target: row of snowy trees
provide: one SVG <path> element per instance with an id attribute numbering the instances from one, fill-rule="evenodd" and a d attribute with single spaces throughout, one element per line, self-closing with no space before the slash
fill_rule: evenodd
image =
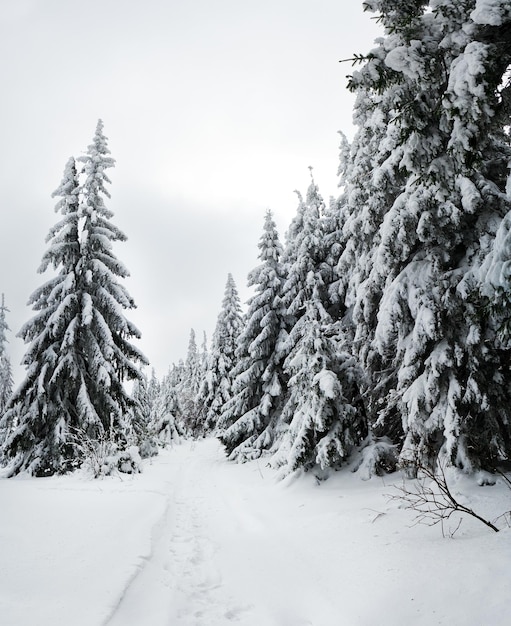
<path id="1" fill-rule="evenodd" d="M 340 194 L 326 206 L 313 179 L 305 197 L 298 195 L 298 209 L 282 246 L 269 211 L 259 245 L 260 265 L 250 273 L 248 284 L 254 289 L 243 317 L 232 275 L 228 281 L 210 352 L 198 349 L 193 331 L 186 360 L 173 367 L 161 381 L 146 378 L 138 367 L 147 361 L 129 341 L 140 334 L 122 313 L 135 305 L 118 280 L 128 273 L 112 254 L 111 243 L 125 238 L 109 221 L 105 170 L 113 166 L 100 122 L 81 169 L 70 159 L 57 194 L 62 219 L 50 232 L 41 272 L 52 266 L 57 273 L 30 298 L 37 315 L 20 332 L 30 345 L 24 360 L 28 376 L 8 402 L 0 424 L 3 454 L 13 473 L 25 469 L 41 474 L 64 471 L 81 462 L 75 433 L 94 441 L 106 437 L 121 450 L 135 443 L 145 455 L 181 436 L 217 432 L 231 459 L 244 460 L 271 454 L 274 464 L 287 472 L 303 467 L 339 468 L 359 445 L 373 472 L 400 463 L 432 465 L 439 456 L 468 471 L 481 467 L 491 468 L 511 454 L 511 176 L 510 112 L 511 16 L 508 0 L 366 0 L 365 9 L 377 14 L 385 32 L 368 54 L 354 59 L 360 66 L 349 79 L 349 87 L 356 95 L 354 118 L 357 130 L 351 145 L 341 137 Z M 123 385 L 126 378 L 136 381 L 130 396 Z"/>
<path id="2" fill-rule="evenodd" d="M 355 114 L 358 129 L 345 170 L 345 193 L 339 201 L 342 215 L 342 249 L 337 263 L 338 293 L 352 321 L 353 351 L 364 371 L 363 392 L 373 433 L 389 435 L 399 447 L 401 460 L 416 459 L 430 464 L 440 452 L 459 467 L 492 466 L 500 458 L 510 456 L 510 396 L 509 343 L 502 332 L 509 317 L 508 295 L 510 288 L 506 266 L 510 200 L 508 180 L 511 155 L 508 131 L 510 104 L 507 72 L 511 62 L 509 2 L 480 0 L 416 2 L 366 1 L 366 8 L 379 14 L 386 33 L 351 78 L 350 87 L 357 95 Z"/>
<path id="3" fill-rule="evenodd" d="M 490 468 L 511 455 L 510 282 L 511 198 L 509 118 L 511 110 L 509 71 L 511 64 L 511 14 L 507 0 L 440 0 L 404 2 L 371 0 L 364 3 L 366 10 L 377 13 L 385 34 L 366 56 L 353 59 L 362 66 L 350 76 L 349 87 L 357 95 L 354 117 L 358 130 L 351 145 L 342 137 L 340 177 L 341 195 L 326 208 L 313 181 L 304 201 L 300 196 L 298 210 L 282 249 L 270 213 L 259 245 L 261 265 L 248 276 L 256 294 L 250 300 L 224 396 L 206 399 L 207 410 L 231 458 L 245 460 L 271 452 L 274 462 L 290 471 L 301 466 L 340 466 L 357 444 L 372 445 L 374 467 L 395 462 L 432 464 L 439 455 L 468 471 L 482 466 Z"/>
<path id="4" fill-rule="evenodd" d="M 328 261 L 330 243 L 325 230 L 331 219 L 313 180 L 305 200 L 300 195 L 297 214 L 289 229 L 285 248 L 281 245 L 271 212 L 267 213 L 259 246 L 261 264 L 249 274 L 249 283 L 254 289 L 242 327 L 238 325 L 230 341 L 236 346 L 226 387 L 230 391 L 216 415 L 216 420 L 206 424 L 206 428 L 213 425 L 231 458 L 242 461 L 255 458 L 265 453 L 273 453 L 273 463 L 290 471 L 305 466 L 338 467 L 368 433 L 359 396 L 358 386 L 360 375 L 355 358 L 347 351 L 341 325 L 332 315 L 337 308 L 328 302 L 328 282 L 331 277 Z"/>

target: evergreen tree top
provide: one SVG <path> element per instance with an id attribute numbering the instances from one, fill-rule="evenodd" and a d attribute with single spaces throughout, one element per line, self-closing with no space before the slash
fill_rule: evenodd
<path id="1" fill-rule="evenodd" d="M 77 187 L 77 171 L 75 159 L 71 156 L 66 163 L 62 180 L 58 188 L 52 193 L 52 197 L 63 197 L 55 206 L 55 212 L 61 212 L 65 215 L 69 210 L 69 205 L 77 204 L 77 198 L 79 191 Z"/>
<path id="2" fill-rule="evenodd" d="M 113 214 L 105 209 L 100 193 L 110 198 L 110 195 L 104 183 L 112 183 L 104 171 L 115 166 L 115 160 L 108 156 L 110 152 L 107 139 L 103 133 L 103 123 L 100 119 L 97 125 L 95 134 L 92 142 L 88 147 L 86 155 L 77 159 L 84 164 L 83 170 L 86 175 L 86 179 L 84 184 L 84 188 L 90 198 L 96 200 L 86 203 L 93 206 L 98 212 L 106 214 L 104 216 L 110 218 Z"/>
<path id="3" fill-rule="evenodd" d="M 192 328 L 190 332 L 188 347 L 187 353 L 186 364 L 187 367 L 194 367 L 197 361 L 198 355 L 196 340 L 195 330 Z"/>
<path id="4" fill-rule="evenodd" d="M 6 322 L 5 313 L 10 311 L 5 304 L 5 297 L 2 292 L 0 311 L 0 357 L 4 352 L 4 344 L 7 340 L 5 333 L 6 331 L 10 330 Z"/>
<path id="5" fill-rule="evenodd" d="M 226 284 L 222 305 L 223 313 L 231 309 L 241 312 L 238 292 L 236 284 L 231 273 L 229 273 Z"/>
<path id="6" fill-rule="evenodd" d="M 243 321 L 240 301 L 236 285 L 231 274 L 229 272 L 222 303 L 222 308 L 218 316 L 217 323 L 214 331 L 212 348 L 213 352 L 217 351 L 226 351 L 234 353 L 237 339 L 243 327 Z"/>
<path id="7" fill-rule="evenodd" d="M 292 248 L 293 243 L 303 227 L 303 219 L 306 208 L 306 204 L 300 191 L 296 190 L 294 191 L 298 199 L 298 205 L 296 213 L 291 222 L 285 235 L 286 249 L 286 262 L 290 262 L 288 258 L 290 249 Z"/>
<path id="8" fill-rule="evenodd" d="M 95 134 L 92 142 L 88 147 L 87 152 L 90 156 L 103 155 L 105 163 L 112 164 L 108 166 L 113 166 L 115 162 L 113 158 L 104 156 L 111 153 L 108 147 L 108 141 L 106 137 L 103 132 L 103 128 L 104 126 L 103 122 L 100 118 L 97 123 Z"/>
<path id="9" fill-rule="evenodd" d="M 279 240 L 278 234 L 271 210 L 268 210 L 265 215 L 263 233 L 258 244 L 258 247 L 260 251 L 258 257 L 261 261 L 266 262 L 268 261 L 277 263 L 279 260 L 283 252 L 282 246 Z"/>
<path id="10" fill-rule="evenodd" d="M 8 308 L 6 307 L 5 302 L 5 295 L 3 292 L 1 298 L 0 314 L 2 318 L 6 317 L 4 315 L 5 312 L 10 312 Z"/>
<path id="11" fill-rule="evenodd" d="M 387 32 L 392 33 L 399 29 L 403 30 L 413 22 L 414 17 L 423 13 L 425 8 L 430 4 L 430 0 L 364 0 L 363 5 L 364 11 L 367 11 L 380 14 L 379 20 L 383 23 Z"/>
<path id="12" fill-rule="evenodd" d="M 325 209 L 325 204 L 323 199 L 319 191 L 319 188 L 314 179 L 312 175 L 312 167 L 311 170 L 311 182 L 307 190 L 306 197 L 306 206 L 309 214 L 311 210 L 315 212 L 315 217 L 317 218 L 321 217 L 324 213 Z"/>

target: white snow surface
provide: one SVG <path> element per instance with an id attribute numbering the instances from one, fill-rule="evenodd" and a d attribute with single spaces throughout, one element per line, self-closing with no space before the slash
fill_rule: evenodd
<path id="1" fill-rule="evenodd" d="M 387 498 L 393 483 L 402 484 L 398 475 L 364 481 L 349 471 L 339 472 L 321 484 L 309 473 L 279 482 L 262 460 L 239 465 L 226 461 L 219 443 L 213 439 L 180 445 L 147 462 L 143 474 L 92 480 L 81 474 L 43 479 L 19 478 L 0 481 L 0 617 L 1 626 L 214 626 L 236 624 L 240 626 L 397 626 L 403 625 L 494 626 L 509 624 L 511 577 L 511 530 L 505 527 L 499 534 L 466 517 L 453 538 L 443 538 L 440 528 L 413 524 L 413 514 Z M 511 508 L 511 492 L 501 480 L 494 486 L 478 487 L 475 480 L 461 477 L 452 486 L 455 493 L 491 519 Z M 444 527 L 447 535 L 458 523 L 454 518 Z"/>

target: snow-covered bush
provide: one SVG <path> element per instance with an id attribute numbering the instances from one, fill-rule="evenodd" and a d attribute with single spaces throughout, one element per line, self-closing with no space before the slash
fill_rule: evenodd
<path id="1" fill-rule="evenodd" d="M 158 444 L 163 447 L 171 446 L 180 443 L 181 437 L 177 427 L 175 418 L 172 413 L 166 412 L 156 419 L 151 426 L 153 435 Z"/>
<path id="2" fill-rule="evenodd" d="M 148 436 L 143 440 L 142 440 L 138 446 L 140 457 L 144 459 L 152 457 L 157 456 L 159 451 L 158 444 L 156 440 L 153 436 Z"/>
<path id="3" fill-rule="evenodd" d="M 129 448 L 119 451 L 111 457 L 107 457 L 107 462 L 104 467 L 106 476 L 116 471 L 128 474 L 135 474 L 141 472 L 141 457 L 137 446 L 130 446 Z"/>
<path id="4" fill-rule="evenodd" d="M 138 446 L 130 446 L 124 449 L 119 449 L 118 444 L 106 435 L 102 435 L 95 439 L 91 439 L 83 430 L 75 430 L 72 435 L 72 439 L 73 445 L 77 453 L 76 456 L 81 459 L 81 468 L 96 478 L 104 476 L 109 476 L 118 472 L 123 473 L 132 474 L 141 472 L 141 465 L 142 461 Z"/>
<path id="5" fill-rule="evenodd" d="M 398 462 L 398 447 L 392 443 L 388 437 L 376 438 L 369 436 L 359 452 L 359 456 L 353 468 L 354 471 L 360 474 L 362 479 L 366 480 L 374 476 L 379 476 L 396 471 Z"/>

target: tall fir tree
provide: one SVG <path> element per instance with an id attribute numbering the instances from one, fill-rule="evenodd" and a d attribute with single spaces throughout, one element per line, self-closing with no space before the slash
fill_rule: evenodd
<path id="1" fill-rule="evenodd" d="M 181 409 L 179 401 L 178 392 L 181 376 L 181 368 L 177 366 L 173 366 L 162 380 L 161 383 L 157 383 L 155 376 L 150 379 L 149 389 L 153 398 L 151 418 L 149 429 L 159 445 L 165 447 L 170 446 L 180 441 L 180 436 L 183 435 L 181 415 Z"/>
<path id="2" fill-rule="evenodd" d="M 283 371 L 283 348 L 286 340 L 285 309 L 282 299 L 282 288 L 284 280 L 284 268 L 281 262 L 282 250 L 272 213 L 268 211 L 265 217 L 263 234 L 259 243 L 259 258 L 262 263 L 249 274 L 248 285 L 255 287 L 255 293 L 249 300 L 244 330 L 241 334 L 236 355 L 237 363 L 232 373 L 235 377 L 233 397 L 224 405 L 218 424 L 220 433 L 219 437 L 231 459 L 245 460 L 258 457 L 272 445 L 286 390 L 286 377 Z"/>
<path id="3" fill-rule="evenodd" d="M 80 158 L 84 181 L 81 185 L 74 158 L 68 161 L 61 184 L 53 195 L 60 197 L 55 209 L 64 215 L 47 236 L 49 247 L 43 258 L 40 273 L 52 265 L 57 274 L 33 293 L 29 302 L 37 313 L 20 331 L 20 336 L 30 345 L 23 361 L 27 369 L 26 378 L 13 396 L 3 419 L 8 433 L 4 443 L 4 453 L 10 462 L 11 474 L 26 470 L 36 475 L 46 475 L 71 469 L 81 462 L 81 449 L 73 444 L 75 431 L 94 441 L 106 437 L 122 447 L 126 440 L 127 424 L 133 402 L 124 387 L 125 379 L 140 379 L 139 363 L 146 363 L 146 358 L 129 340 L 140 337 L 138 329 L 124 317 L 124 310 L 134 308 L 134 302 L 118 279 L 128 277 L 128 272 L 113 254 L 112 243 L 125 240 L 126 236 L 109 221 L 113 213 L 105 206 L 104 197 L 110 197 L 105 184 L 110 182 L 104 171 L 114 166 L 100 120 L 86 156 Z"/>
<path id="4" fill-rule="evenodd" d="M 305 313 L 306 305 L 312 296 L 313 289 L 319 290 L 322 298 L 326 298 L 324 280 L 326 252 L 322 219 L 325 208 L 325 204 L 313 179 L 307 191 L 305 201 L 299 194 L 299 205 L 297 214 L 288 233 L 286 249 L 284 257 L 287 265 L 286 278 L 283 288 L 283 301 L 287 309 L 291 325 Z"/>
<path id="5" fill-rule="evenodd" d="M 366 80 L 364 68 L 351 76 L 350 87 L 356 96 L 353 119 L 358 129 L 351 145 L 349 159 L 346 155 L 347 146 L 342 145 L 340 163 L 342 194 L 337 200 L 341 226 L 340 244 L 337 249 L 338 257 L 334 283 L 330 285 L 331 299 L 338 304 L 338 315 L 346 321 L 345 328 L 351 328 L 352 349 L 365 373 L 362 389 L 368 413 L 376 421 L 383 411 L 391 416 L 387 421 L 386 433 L 399 440 L 402 434 L 399 412 L 390 400 L 392 391 L 396 385 L 396 370 L 384 362 L 384 357 L 374 348 L 374 333 L 384 286 L 379 282 L 369 279 L 375 264 L 375 257 L 381 237 L 381 228 L 385 214 L 404 185 L 406 174 L 400 167 L 401 154 L 399 131 L 393 122 L 399 114 L 400 99 L 405 88 L 386 91 L 382 89 L 380 75 L 375 73 L 374 83 Z M 369 76 L 374 65 L 381 66 L 382 48 L 377 48 L 370 53 L 366 68 Z"/>
<path id="6" fill-rule="evenodd" d="M 146 458 L 154 456 L 158 453 L 158 447 L 152 432 L 151 431 L 151 424 L 155 406 L 155 400 L 152 388 L 143 370 L 142 369 L 140 378 L 134 381 L 131 397 L 133 401 L 133 405 L 131 409 L 131 418 L 127 426 L 127 438 L 129 442 L 138 447 L 141 458 Z"/>
<path id="7" fill-rule="evenodd" d="M 306 305 L 306 311 L 292 330 L 293 346 L 284 364 L 289 377 L 287 402 L 283 410 L 283 420 L 289 422 L 289 426 L 282 431 L 272 463 L 287 473 L 301 468 L 308 469 L 318 466 L 322 469 L 330 468 L 337 469 L 346 461 L 354 448 L 367 434 L 366 424 L 362 418 L 356 400 L 358 394 L 359 372 L 354 357 L 344 350 L 339 340 L 340 333 L 335 334 L 335 327 L 321 300 L 319 290 L 313 288 L 313 293 Z"/>
<path id="8" fill-rule="evenodd" d="M 180 410 L 180 425 L 183 431 L 190 436 L 198 436 L 202 430 L 202 423 L 203 415 L 198 401 L 201 381 L 202 369 L 202 362 L 201 355 L 197 347 L 195 330 L 191 328 L 190 333 L 186 359 L 182 367 L 182 373 L 177 388 Z"/>
<path id="9" fill-rule="evenodd" d="M 6 348 L 7 339 L 6 334 L 9 330 L 6 320 L 6 314 L 10 310 L 6 307 L 4 294 L 2 294 L 0 310 L 0 418 L 3 414 L 13 391 L 13 380 L 11 363 L 9 355 Z"/>
<path id="10" fill-rule="evenodd" d="M 240 335 L 243 329 L 243 317 L 237 288 L 233 278 L 230 273 L 227 279 L 221 311 L 218 316 L 206 369 L 200 391 L 200 402 L 205 406 L 205 432 L 214 431 L 223 407 L 233 397 L 233 372 L 236 361 L 236 351 Z"/>
<path id="11" fill-rule="evenodd" d="M 386 33 L 351 80 L 351 88 L 358 92 L 359 129 L 355 144 L 354 166 L 348 180 L 352 216 L 347 222 L 343 269 L 352 270 L 345 303 L 352 307 L 355 324 L 355 344 L 368 372 L 371 419 L 374 433 L 390 434 L 400 444 L 402 460 L 432 464 L 441 452 L 453 463 L 468 470 L 481 465 L 491 467 L 498 457 L 509 453 L 510 396 L 508 353 L 493 340 L 492 324 L 485 319 L 476 271 L 487 255 L 497 227 L 510 206 L 504 191 L 510 151 L 502 113 L 506 99 L 500 84 L 511 59 L 511 50 L 483 40 L 488 36 L 474 21 L 476 1 L 456 2 L 450 0 L 398 3 L 393 0 L 372 0 L 364 3 L 369 10 L 379 13 Z M 367 133 L 375 119 L 374 146 L 368 154 Z M 365 182 L 360 176 L 366 162 Z"/>
<path id="12" fill-rule="evenodd" d="M 284 369 L 289 377 L 287 398 L 282 410 L 279 425 L 283 433 L 273 462 L 277 465 L 285 465 L 287 471 L 319 465 L 323 468 L 339 466 L 365 434 L 365 427 L 353 400 L 357 394 L 355 361 L 341 349 L 339 342 L 341 335 L 339 325 L 335 325 L 327 310 L 330 304 L 327 286 L 332 277 L 332 267 L 327 260 L 328 252 L 325 228 L 333 225 L 324 219 L 325 205 L 313 178 L 304 201 L 300 202 L 299 213 L 301 228 L 291 241 L 295 251 L 287 257 L 295 259 L 288 268 L 284 291 L 288 305 L 287 316 L 294 323 L 289 331 Z"/>

